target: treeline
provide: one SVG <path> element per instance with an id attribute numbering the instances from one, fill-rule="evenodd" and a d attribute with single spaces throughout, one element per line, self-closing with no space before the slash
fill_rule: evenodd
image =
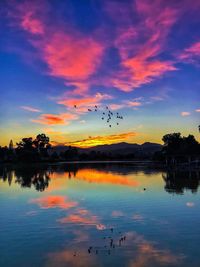
<path id="1" fill-rule="evenodd" d="M 181 136 L 181 133 L 170 133 L 172 134 L 168 134 L 164 135 L 162 139 L 164 143 L 162 150 L 155 153 L 153 159 L 159 161 L 165 161 L 167 165 L 168 164 L 175 164 L 188 161 L 187 162 L 189 163 L 193 161 L 199 161 L 200 159 L 200 145 L 193 135 L 188 135 L 187 137 Z"/>
<path id="2" fill-rule="evenodd" d="M 80 153 L 76 147 L 67 146 L 64 152 L 57 153 L 52 147 L 50 143 L 50 139 L 44 134 L 38 134 L 34 140 L 32 137 L 24 138 L 18 143 L 17 143 L 15 149 L 11 143 L 8 147 L 0 147 L 0 161 L 3 162 L 48 162 L 71 161 L 85 161 L 100 160 L 98 161 L 107 160 L 130 160 L 134 159 L 134 153 L 130 153 L 125 155 L 117 153 L 117 154 L 101 152 L 92 151 L 88 153 Z"/>
<path id="3" fill-rule="evenodd" d="M 12 141 L 8 147 L 0 147 L 0 162 L 48 162 L 71 161 L 90 161 L 97 160 L 95 161 L 114 160 L 132 160 L 137 159 L 142 160 L 147 159 L 156 161 L 161 162 L 165 162 L 165 164 L 175 164 L 183 162 L 191 162 L 195 160 L 200 160 L 200 145 L 193 135 L 189 135 L 185 137 L 178 133 L 165 134 L 162 139 L 164 144 L 161 150 L 152 154 L 147 155 L 142 153 L 139 158 L 135 156 L 134 152 L 129 154 L 123 153 L 123 154 L 111 152 L 103 152 L 91 151 L 88 153 L 82 152 L 81 154 L 76 147 L 66 147 L 66 150 L 59 153 L 54 150 L 51 146 L 49 137 L 44 134 L 38 134 L 34 140 L 32 137 L 24 138 L 13 147 Z"/>
<path id="4" fill-rule="evenodd" d="M 23 162 L 34 162 L 41 161 L 45 159 L 49 158 L 49 151 L 51 148 L 50 139 L 44 134 L 38 134 L 34 140 L 32 137 L 24 138 L 18 143 L 16 143 L 16 147 L 14 149 L 12 141 L 10 142 L 9 147 L 0 147 L 0 161 L 7 162 L 14 162 L 18 161 Z"/>

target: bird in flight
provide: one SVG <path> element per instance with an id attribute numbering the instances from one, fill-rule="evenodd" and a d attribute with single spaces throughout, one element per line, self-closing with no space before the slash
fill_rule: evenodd
<path id="1" fill-rule="evenodd" d="M 113 124 L 112 125 L 112 121 L 114 123 L 115 118 L 116 119 L 115 123 L 117 123 L 114 125 L 119 125 L 119 120 L 123 120 L 123 116 L 118 112 L 112 112 L 110 108 L 108 107 L 110 106 L 105 106 L 106 111 L 104 110 L 100 116 L 102 117 L 100 117 L 103 121 L 105 118 L 105 122 L 107 122 L 109 127 L 111 128 Z M 92 111 L 97 112 L 101 110 L 99 110 L 97 104 L 96 106 L 95 104 L 93 109 L 91 108 L 87 108 L 88 112 L 94 112 Z M 74 104 L 74 108 L 76 109 L 78 108 L 76 104 Z"/>

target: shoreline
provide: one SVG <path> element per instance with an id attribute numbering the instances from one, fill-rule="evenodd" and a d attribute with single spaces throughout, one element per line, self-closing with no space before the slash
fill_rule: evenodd
<path id="1" fill-rule="evenodd" d="M 200 171 L 200 166 L 189 165 L 187 164 L 167 165 L 161 162 L 157 162 L 150 160 L 123 160 L 125 161 L 119 160 L 109 160 L 101 161 L 103 160 L 85 161 L 79 161 L 76 160 L 72 161 L 51 161 L 31 162 L 0 162 L 0 166 L 26 167 L 28 166 L 32 167 L 37 166 L 43 166 L 48 165 L 46 166 L 55 165 L 63 165 L 63 164 L 67 165 L 67 164 L 71 165 L 94 164 L 107 164 L 132 165 L 133 167 L 140 168 L 144 168 L 160 170 L 167 171 Z"/>

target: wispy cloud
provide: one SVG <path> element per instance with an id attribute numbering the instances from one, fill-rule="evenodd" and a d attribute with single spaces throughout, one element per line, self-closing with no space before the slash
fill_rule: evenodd
<path id="1" fill-rule="evenodd" d="M 130 107 L 138 107 L 142 105 L 142 103 L 138 101 L 127 101 L 127 105 Z"/>
<path id="2" fill-rule="evenodd" d="M 108 100 L 113 99 L 113 96 L 109 95 L 110 94 L 97 93 L 93 96 L 88 96 L 74 97 L 69 94 L 65 97 L 65 96 L 60 100 L 57 101 L 57 103 L 63 105 L 67 108 L 71 110 L 72 109 L 74 109 L 74 105 L 76 105 L 76 112 L 79 113 L 83 113 L 88 111 L 88 108 L 94 108 L 95 106 L 96 105 L 101 106 L 103 100 Z"/>
<path id="3" fill-rule="evenodd" d="M 40 109 L 34 108 L 30 106 L 20 106 L 21 109 L 32 112 L 36 112 L 37 113 L 42 112 Z"/>
<path id="4" fill-rule="evenodd" d="M 190 63 L 193 63 L 199 65 L 200 53 L 200 41 L 197 42 L 193 44 L 189 47 L 184 50 L 179 56 L 179 60 Z"/>

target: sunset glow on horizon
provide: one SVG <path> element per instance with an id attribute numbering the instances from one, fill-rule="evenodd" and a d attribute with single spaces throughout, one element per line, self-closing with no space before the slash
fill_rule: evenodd
<path id="1" fill-rule="evenodd" d="M 162 135 L 173 132 L 180 132 L 184 135 L 192 134 L 199 140 L 198 126 L 200 122 L 200 34 L 199 30 L 200 22 L 200 1 L 151 0 L 131 0 L 119 1 L 109 0 L 85 1 L 19 0 L 5 0 L 0 2 L 1 14 L 1 40 L 0 49 L 1 71 L 0 81 L 1 85 L 0 128 L 0 146 L 6 146 L 12 138 L 14 144 L 24 137 L 35 136 L 40 133 L 44 133 L 49 136 L 52 144 L 57 145 L 70 145 L 84 148 L 98 145 L 122 142 L 136 143 L 153 142 L 162 143 Z M 124 117 L 119 123 L 114 119 L 111 126 L 101 117 L 107 106 L 115 114 L 120 113 Z M 98 109 L 95 113 L 95 104 Z"/>

